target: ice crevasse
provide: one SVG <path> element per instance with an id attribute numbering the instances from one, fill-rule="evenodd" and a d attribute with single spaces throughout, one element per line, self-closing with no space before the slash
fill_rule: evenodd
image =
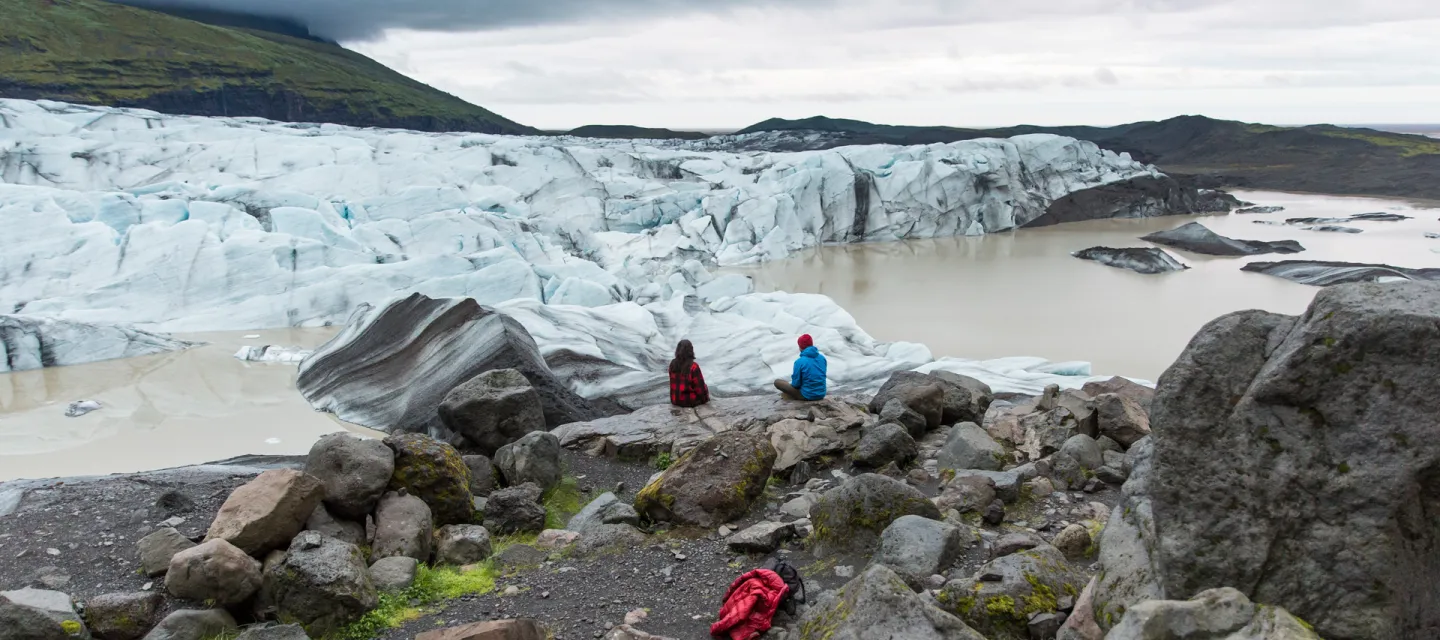
<path id="1" fill-rule="evenodd" d="M 433 297 L 470 297 L 508 311 L 524 323 L 545 351 L 586 348 L 641 374 L 681 337 L 692 337 L 702 358 L 727 358 L 742 343 L 755 356 L 736 359 L 727 388 L 753 388 L 786 370 L 795 331 L 831 332 L 832 371 L 843 381 L 866 385 L 898 368 L 944 367 L 986 379 L 1000 390 L 1031 390 L 1048 382 L 1083 383 L 1087 367 L 1020 358 L 986 363 L 934 359 L 920 344 L 874 342 L 841 308 L 822 296 L 753 293 L 747 278 L 712 274 L 715 267 L 777 259 L 818 244 L 979 234 L 1015 228 L 1043 214 L 1051 202 L 1077 190 L 1158 173 L 1157 169 L 1074 139 L 1043 134 L 911 147 L 873 146 L 793 153 L 707 151 L 694 144 L 424 133 L 232 118 L 168 116 L 146 111 L 0 99 L 0 313 L 171 331 L 225 330 L 341 324 L 360 303 L 376 304 L 414 291 Z"/>

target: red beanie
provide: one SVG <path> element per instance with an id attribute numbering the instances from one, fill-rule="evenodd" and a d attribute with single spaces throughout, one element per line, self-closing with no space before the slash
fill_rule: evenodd
<path id="1" fill-rule="evenodd" d="M 803 334 L 798 340 L 799 349 L 803 350 L 812 346 L 813 346 L 813 341 L 812 337 L 808 334 Z"/>

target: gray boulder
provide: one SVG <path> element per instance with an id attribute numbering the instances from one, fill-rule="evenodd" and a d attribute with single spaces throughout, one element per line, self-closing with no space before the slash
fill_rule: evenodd
<path id="1" fill-rule="evenodd" d="M 936 428 L 941 425 L 946 405 L 945 388 L 952 385 L 932 376 L 912 371 L 900 371 L 892 374 L 870 402 L 869 408 L 872 413 L 882 415 L 887 404 L 892 400 L 899 400 L 903 406 L 917 413 L 925 419 L 925 430 Z M 917 437 L 923 434 L 923 429 L 920 434 L 911 433 Z"/>
<path id="2" fill-rule="evenodd" d="M 461 458 L 470 470 L 471 478 L 470 488 L 473 495 L 477 497 L 487 496 L 496 488 L 496 476 L 497 472 L 490 458 L 482 455 L 466 455 Z"/>
<path id="3" fill-rule="evenodd" d="M 546 509 L 540 502 L 542 493 L 538 486 L 531 482 L 493 492 L 487 502 L 484 523 L 484 527 L 495 535 L 505 535 L 528 532 L 537 533 L 545 529 Z"/>
<path id="4" fill-rule="evenodd" d="M 1031 460 L 1039 460 L 1059 451 L 1067 440 L 1082 432 L 1079 420 L 1070 410 L 1062 406 L 1058 406 L 1052 409 L 1027 414 L 1019 418 L 1020 442 L 1015 446 Z"/>
<path id="5" fill-rule="evenodd" d="M 237 629 L 236 621 L 229 613 L 221 609 L 210 610 L 178 610 L 166 616 L 143 640 L 207 640 Z"/>
<path id="6" fill-rule="evenodd" d="M 607 524 L 620 524 L 639 525 L 639 515 L 630 504 L 620 501 L 613 492 L 606 492 L 597 497 L 582 508 L 580 512 L 570 519 L 566 528 L 571 531 L 582 533 L 587 530 L 596 526 Z"/>
<path id="7" fill-rule="evenodd" d="M 0 592 L 0 597 L 19 607 L 25 607 L 41 612 L 59 625 L 69 636 L 84 638 L 89 635 L 83 618 L 77 613 L 74 601 L 68 594 L 57 591 L 28 588 Z"/>
<path id="8" fill-rule="evenodd" d="M 797 630 L 799 640 L 869 640 L 892 639 L 919 640 L 986 640 L 962 621 L 914 593 L 894 571 L 882 564 L 874 564 L 839 590 L 824 593 L 801 617 Z"/>
<path id="9" fill-rule="evenodd" d="M 773 469 L 780 471 L 788 470 L 803 462 L 816 462 L 827 457 L 840 458 L 846 450 L 854 447 L 861 437 L 859 428 L 844 428 L 850 425 L 835 425 L 828 421 L 815 421 L 796 419 L 788 419 L 774 423 L 765 429 L 778 455 Z"/>
<path id="10" fill-rule="evenodd" d="M 282 562 L 273 570 L 267 570 L 265 576 L 266 608 L 272 608 L 277 619 L 300 624 L 310 636 L 319 637 L 331 633 L 356 620 L 379 605 L 378 595 L 360 550 L 353 545 L 329 538 L 308 530 L 295 538 Z"/>
<path id="11" fill-rule="evenodd" d="M 311 640 L 309 636 L 300 625 L 292 624 L 284 624 L 264 623 L 246 628 L 234 640 Z"/>
<path id="12" fill-rule="evenodd" d="M 992 543 L 989 556 L 993 559 L 1036 548 L 1045 545 L 1045 541 L 1036 534 L 1025 531 L 1004 534 Z"/>
<path id="13" fill-rule="evenodd" d="M 166 527 L 155 531 L 140 539 L 136 544 L 137 551 L 142 569 L 147 576 L 154 577 L 163 575 L 168 571 L 172 559 L 179 552 L 195 547 L 197 545 L 174 529 Z"/>
<path id="14" fill-rule="evenodd" d="M 1022 479 L 1020 475 L 1014 471 L 986 471 L 973 469 L 956 471 L 954 475 L 956 479 L 968 477 L 982 477 L 990 481 L 995 490 L 995 496 L 1007 503 L 1013 503 L 1019 500 L 1021 496 Z"/>
<path id="15" fill-rule="evenodd" d="M 1144 408 L 1135 401 L 1125 396 L 1117 394 L 1107 394 L 1096 398 L 1095 403 L 1098 419 L 1099 433 L 1112 439 L 1127 449 L 1140 439 L 1148 435 L 1151 429 L 1149 416 Z"/>
<path id="16" fill-rule="evenodd" d="M 777 457 L 775 449 L 765 436 L 743 432 L 726 432 L 706 441 L 683 457 L 637 494 L 634 505 L 637 512 L 654 521 L 663 521 L 713 528 L 745 514 L 765 490 Z"/>
<path id="17" fill-rule="evenodd" d="M 366 537 L 365 526 L 358 522 L 337 519 L 323 503 L 317 506 L 305 525 L 305 530 L 315 531 L 332 538 L 358 546 L 366 543 Z"/>
<path id="18" fill-rule="evenodd" d="M 501 447 L 517 440 L 526 434 L 547 429 L 540 395 L 520 371 L 513 369 L 497 369 L 483 372 L 451 390 L 445 396 L 439 407 L 440 418 L 448 428 L 462 436 L 483 454 L 492 455 Z"/>
<path id="19" fill-rule="evenodd" d="M 1005 449 L 977 424 L 968 422 L 955 425 L 950 432 L 948 437 L 938 456 L 939 468 L 956 470 L 969 469 L 999 471 L 1002 467 L 1005 457 Z"/>
<path id="20" fill-rule="evenodd" d="M 883 406 L 878 415 L 880 422 L 896 424 L 905 428 L 912 437 L 917 439 L 922 438 L 928 430 L 928 420 L 924 415 L 908 407 L 902 399 L 895 398 L 890 400 Z"/>
<path id="21" fill-rule="evenodd" d="M 852 460 L 858 465 L 869 468 L 880 468 L 892 462 L 905 467 L 919 455 L 918 445 L 906 428 L 894 423 L 885 423 L 866 429 L 851 455 Z"/>
<path id="22" fill-rule="evenodd" d="M 944 383 L 944 408 L 942 418 L 942 424 L 957 424 L 963 422 L 981 423 L 994 399 L 994 393 L 987 384 L 977 379 L 943 370 L 938 370 L 927 374 Z"/>
<path id="23" fill-rule="evenodd" d="M 273 469 L 261 473 L 254 479 L 233 491 L 222 506 L 212 522 L 206 537 L 207 541 L 224 540 L 248 554 L 258 556 L 275 549 L 285 547 L 296 534 L 303 530 L 306 522 L 324 497 L 325 488 L 317 478 L 292 469 Z"/>
<path id="24" fill-rule="evenodd" d="M 1153 468 L 1148 481 L 1156 529 L 1161 532 L 1156 572 L 1167 599 L 1182 599 L 1222 586 L 1242 586 L 1247 596 L 1288 610 L 1313 624 L 1320 636 L 1335 638 L 1418 638 L 1440 629 L 1440 591 L 1434 590 L 1434 567 L 1440 566 L 1440 527 L 1433 526 L 1440 504 L 1440 438 L 1435 438 L 1435 416 L 1440 414 L 1440 395 L 1432 392 L 1440 374 L 1440 283 L 1340 284 L 1322 290 L 1300 318 L 1249 311 L 1225 316 L 1205 326 L 1160 380 L 1152 409 Z"/>
<path id="25" fill-rule="evenodd" d="M 796 532 L 793 524 L 776 522 L 764 521 L 740 531 L 726 539 L 727 546 L 730 551 L 738 553 L 769 553 L 775 551 L 785 541 L 794 537 Z"/>
<path id="26" fill-rule="evenodd" d="M 14 603 L 0 595 L 0 640 L 69 640 L 70 636 L 66 633 L 61 624 L 43 611 L 29 606 Z"/>
<path id="27" fill-rule="evenodd" d="M 1089 530 L 1082 524 L 1071 524 L 1056 535 L 1052 542 L 1053 546 L 1064 554 L 1066 558 L 1072 561 L 1078 561 L 1084 559 L 1091 548 L 1092 540 Z"/>
<path id="28" fill-rule="evenodd" d="M 232 544 L 222 539 L 215 539 L 176 554 L 166 575 L 166 588 L 175 597 L 201 602 L 211 601 L 224 606 L 239 604 L 251 597 L 261 587 L 260 563 Z"/>
<path id="29" fill-rule="evenodd" d="M 404 433 L 385 438 L 384 443 L 395 452 L 395 469 L 388 488 L 393 491 L 404 490 L 425 502 L 429 507 L 436 526 L 471 523 L 474 513 L 473 496 L 470 492 L 470 470 L 453 446 L 422 434 Z"/>
<path id="30" fill-rule="evenodd" d="M 337 517 L 358 522 L 372 512 L 385 492 L 394 471 L 394 452 L 382 442 L 374 439 L 362 439 L 343 432 L 322 436 L 312 447 L 306 459 L 305 473 L 320 480 L 324 488 L 324 504 Z"/>
<path id="31" fill-rule="evenodd" d="M 938 508 L 949 511 L 953 509 L 963 513 L 981 511 L 996 499 L 996 490 L 994 481 L 987 477 L 976 475 L 957 475 L 942 486 L 940 494 L 934 501 Z"/>
<path id="32" fill-rule="evenodd" d="M 823 556 L 854 551 L 866 551 L 874 548 L 879 542 L 880 534 L 896 520 L 907 515 L 915 515 L 935 520 L 941 520 L 940 510 L 916 489 L 902 482 L 877 474 L 863 474 L 849 479 L 843 484 L 822 494 L 809 511 L 814 528 L 812 539 L 816 546 L 817 555 Z"/>
<path id="33" fill-rule="evenodd" d="M 372 559 L 400 556 L 412 558 L 420 562 L 428 561 L 431 551 L 433 527 L 431 512 L 425 502 L 414 496 L 392 492 L 382 497 L 377 507 L 375 515 L 375 530 L 371 555 Z"/>
<path id="34" fill-rule="evenodd" d="M 897 519 L 881 533 L 878 551 L 872 559 L 872 563 L 884 565 L 892 569 L 917 591 L 923 590 L 932 575 L 944 573 L 957 559 L 966 541 L 959 527 L 943 522 L 907 514 Z"/>
<path id="35" fill-rule="evenodd" d="M 1084 468 L 1075 457 L 1064 451 L 1060 451 L 1045 459 L 1049 466 L 1049 471 L 1046 477 L 1050 479 L 1057 490 L 1079 490 L 1088 479 L 1084 473 Z"/>
<path id="36" fill-rule="evenodd" d="M 490 557 L 492 551 L 491 536 L 483 526 L 473 525 L 447 525 L 436 532 L 437 543 L 436 558 L 437 563 L 461 566 L 476 563 Z"/>
<path id="37" fill-rule="evenodd" d="M 1114 377 L 1109 380 L 1086 383 L 1082 388 L 1082 392 L 1098 400 L 1101 395 L 1114 394 L 1125 397 L 1139 405 L 1147 414 L 1155 394 L 1155 389 L 1144 386 L 1122 377 Z"/>
<path id="38" fill-rule="evenodd" d="M 1123 620 L 1106 636 L 1106 640 L 1186 640 L 1200 637 L 1217 640 L 1319 640 L 1319 636 L 1305 623 L 1281 608 L 1255 605 L 1240 591 L 1228 587 L 1203 591 L 1188 601 L 1171 601 L 1155 600 L 1139 603 L 1128 610 Z"/>
<path id="39" fill-rule="evenodd" d="M 1061 447 L 1061 451 L 1067 454 L 1078 462 L 1082 469 L 1094 470 L 1104 466 L 1105 462 L 1102 450 L 1094 439 L 1084 434 L 1077 434 L 1066 441 Z"/>
<path id="40" fill-rule="evenodd" d="M 499 448 L 495 455 L 494 464 L 504 478 L 507 485 L 513 486 L 529 482 L 537 485 L 544 491 L 548 491 L 559 484 L 562 478 L 561 450 L 559 439 L 551 433 L 539 431 L 526 434 L 518 440 Z"/>
<path id="41" fill-rule="evenodd" d="M 159 621 L 159 613 L 164 602 L 163 594 L 154 592 L 114 593 L 97 596 L 86 602 L 85 610 L 86 620 L 93 636 L 99 640 L 136 640 L 144 636 Z"/>
<path id="42" fill-rule="evenodd" d="M 1050 546 L 1045 545 L 1023 551 L 995 559 L 983 566 L 975 577 L 949 581 L 935 597 L 944 609 L 956 614 L 970 626 L 991 638 L 1015 637 L 1011 630 L 1026 629 L 1031 616 L 1036 614 L 1055 613 L 1059 610 L 1059 598 L 1077 598 L 1090 579 L 1068 563 L 1062 553 Z"/>
<path id="43" fill-rule="evenodd" d="M 415 581 L 419 563 L 413 558 L 402 556 L 393 556 L 377 560 L 369 566 L 369 571 L 372 583 L 379 592 L 401 591 L 409 588 Z"/>

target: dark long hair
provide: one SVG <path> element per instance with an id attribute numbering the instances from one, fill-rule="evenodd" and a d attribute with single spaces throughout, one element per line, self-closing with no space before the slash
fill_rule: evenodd
<path id="1" fill-rule="evenodd" d="M 681 340 L 676 347 L 675 358 L 671 362 L 669 366 L 669 372 L 675 374 L 688 373 L 692 365 L 695 361 L 694 349 L 692 343 L 688 340 Z"/>

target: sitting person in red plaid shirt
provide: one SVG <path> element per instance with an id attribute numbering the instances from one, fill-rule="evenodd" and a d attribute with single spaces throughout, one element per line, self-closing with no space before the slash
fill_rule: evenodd
<path id="1" fill-rule="evenodd" d="M 670 400 L 673 405 L 681 407 L 696 407 L 709 402 L 709 393 L 700 368 L 696 362 L 692 343 L 688 340 L 681 340 L 677 346 L 674 359 L 669 366 Z"/>

